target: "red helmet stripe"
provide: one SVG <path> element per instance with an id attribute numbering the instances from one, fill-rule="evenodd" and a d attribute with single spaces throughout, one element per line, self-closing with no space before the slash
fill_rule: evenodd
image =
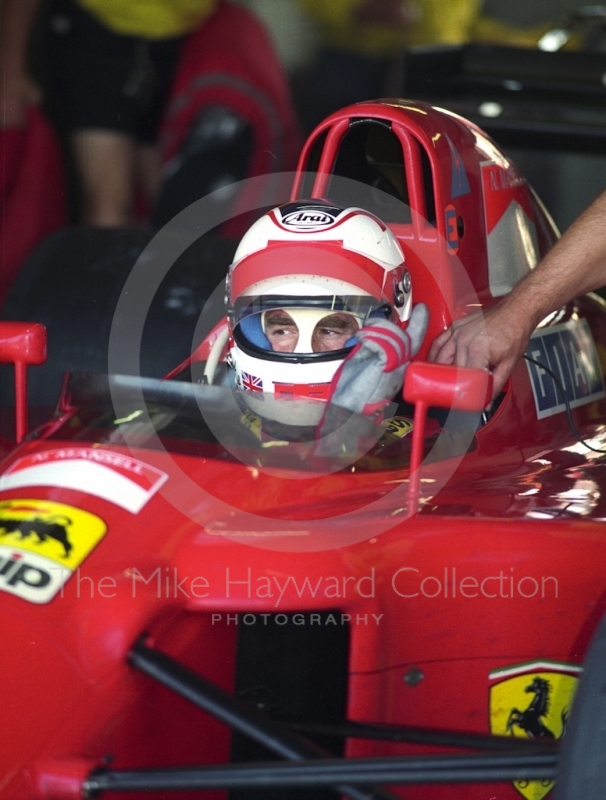
<path id="1" fill-rule="evenodd" d="M 232 274 L 232 301 L 245 293 L 250 286 L 264 279 L 283 276 L 300 275 L 319 275 L 325 278 L 332 278 L 353 284 L 377 299 L 383 299 L 383 288 L 386 276 L 393 270 L 385 269 L 375 262 L 358 253 L 344 250 L 340 244 L 322 242 L 302 245 L 298 243 L 278 242 L 270 243 L 268 247 L 242 259 L 234 268 Z"/>

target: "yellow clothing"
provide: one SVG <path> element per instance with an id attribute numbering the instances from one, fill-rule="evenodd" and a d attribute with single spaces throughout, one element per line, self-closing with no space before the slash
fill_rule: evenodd
<path id="1" fill-rule="evenodd" d="M 215 10 L 218 0 L 75 0 L 79 5 L 94 16 L 103 24 L 114 32 L 119 34 L 151 39 L 163 39 L 184 35 L 194 30 Z"/>
<path id="2" fill-rule="evenodd" d="M 522 30 L 479 16 L 484 0 L 415 0 L 419 20 L 404 30 L 377 24 L 360 23 L 356 19 L 356 12 L 365 0 L 300 0 L 301 4 L 325 29 L 327 43 L 334 47 L 370 56 L 385 56 L 404 47 L 432 44 L 460 44 L 472 41 L 483 41 L 505 44 L 533 46 L 545 29 Z"/>

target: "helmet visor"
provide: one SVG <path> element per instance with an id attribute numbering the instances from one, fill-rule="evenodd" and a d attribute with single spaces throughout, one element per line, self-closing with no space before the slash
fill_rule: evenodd
<path id="1" fill-rule="evenodd" d="M 367 296 L 322 296 L 298 297 L 290 295 L 265 295 L 253 297 L 240 297 L 234 306 L 232 326 L 250 342 L 261 349 L 275 353 L 315 354 L 341 351 L 356 344 L 355 335 L 370 317 L 389 317 L 391 312 L 390 305 Z"/>
<path id="2" fill-rule="evenodd" d="M 369 316 L 375 316 L 379 310 L 382 316 L 387 317 L 391 314 L 391 306 L 383 300 L 379 300 L 367 295 L 351 295 L 347 296 L 327 295 L 304 296 L 288 295 L 265 295 L 259 296 L 243 295 L 236 300 L 232 309 L 234 323 L 237 324 L 243 317 L 254 314 L 282 308 L 286 310 L 290 308 L 311 308 L 320 309 L 330 312 L 344 312 L 352 314 L 365 321 Z"/>

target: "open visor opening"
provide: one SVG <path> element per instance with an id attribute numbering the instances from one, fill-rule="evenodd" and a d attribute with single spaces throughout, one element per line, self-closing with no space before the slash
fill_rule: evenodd
<path id="1" fill-rule="evenodd" d="M 298 296 L 290 295 L 264 295 L 260 296 L 242 295 L 233 304 L 230 310 L 230 316 L 234 328 L 243 318 L 268 311 L 283 309 L 312 308 L 324 310 L 328 313 L 333 312 L 343 312 L 352 314 L 362 320 L 362 325 L 370 316 L 390 319 L 392 312 L 390 304 L 366 295 L 339 296 L 335 295 Z"/>

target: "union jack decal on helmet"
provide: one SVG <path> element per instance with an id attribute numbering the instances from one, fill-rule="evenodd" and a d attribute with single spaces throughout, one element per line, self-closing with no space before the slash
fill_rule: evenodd
<path id="1" fill-rule="evenodd" d="M 261 378 L 252 375 L 246 372 L 242 372 L 241 377 L 242 387 L 246 390 L 253 392 L 263 392 L 263 383 Z"/>

